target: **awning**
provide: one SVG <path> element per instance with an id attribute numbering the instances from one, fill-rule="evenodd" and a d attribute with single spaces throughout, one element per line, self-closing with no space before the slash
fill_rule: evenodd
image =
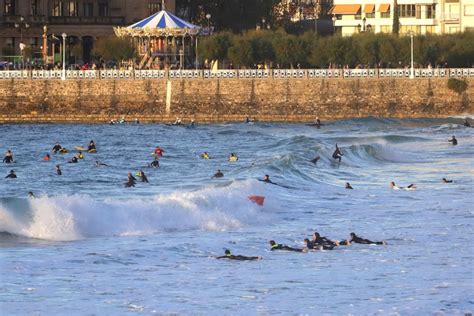
<path id="1" fill-rule="evenodd" d="M 366 4 L 364 7 L 364 13 L 373 13 L 375 9 L 375 4 Z"/>
<path id="2" fill-rule="evenodd" d="M 336 5 L 331 9 L 330 14 L 354 14 L 354 15 L 360 12 L 361 8 L 361 5 Z"/>
<path id="3" fill-rule="evenodd" d="M 390 12 L 390 4 L 381 4 L 379 8 L 379 12 L 384 13 Z"/>

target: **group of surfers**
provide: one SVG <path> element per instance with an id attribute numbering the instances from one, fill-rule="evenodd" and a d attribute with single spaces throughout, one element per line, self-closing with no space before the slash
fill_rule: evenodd
<path id="1" fill-rule="evenodd" d="M 386 245 L 386 241 L 374 241 L 357 236 L 354 232 L 350 233 L 350 238 L 345 240 L 338 241 L 329 239 L 329 238 L 321 236 L 318 232 L 314 232 L 311 241 L 308 237 L 303 240 L 305 245 L 303 248 L 297 247 L 293 247 L 275 242 L 274 240 L 269 240 L 270 251 L 308 252 L 320 250 L 333 250 L 339 246 L 348 246 L 352 244 Z M 233 255 L 229 249 L 226 248 L 223 256 L 216 257 L 216 259 L 243 260 L 257 260 L 264 259 L 260 256 L 255 256 Z"/>

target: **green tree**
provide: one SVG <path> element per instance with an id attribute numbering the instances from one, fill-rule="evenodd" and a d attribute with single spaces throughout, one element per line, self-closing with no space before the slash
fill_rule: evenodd
<path id="1" fill-rule="evenodd" d="M 103 38 L 98 39 L 93 50 L 92 51 L 92 55 L 96 58 L 101 58 L 105 60 L 112 60 L 119 61 L 136 57 L 136 51 L 134 46 L 129 38 L 121 38 L 113 36 L 109 37 Z"/>

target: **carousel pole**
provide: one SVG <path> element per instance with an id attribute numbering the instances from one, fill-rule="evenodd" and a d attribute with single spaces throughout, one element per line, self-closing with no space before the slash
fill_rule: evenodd
<path id="1" fill-rule="evenodd" d="M 196 34 L 195 45 L 195 65 L 197 71 L 198 69 L 198 37 Z"/>

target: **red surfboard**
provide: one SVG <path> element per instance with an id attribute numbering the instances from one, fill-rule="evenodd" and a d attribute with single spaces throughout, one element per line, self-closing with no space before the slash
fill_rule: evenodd
<path id="1" fill-rule="evenodd" d="M 264 196 L 263 196 L 252 195 L 248 196 L 248 199 L 253 202 L 261 206 L 263 206 L 265 198 Z"/>

